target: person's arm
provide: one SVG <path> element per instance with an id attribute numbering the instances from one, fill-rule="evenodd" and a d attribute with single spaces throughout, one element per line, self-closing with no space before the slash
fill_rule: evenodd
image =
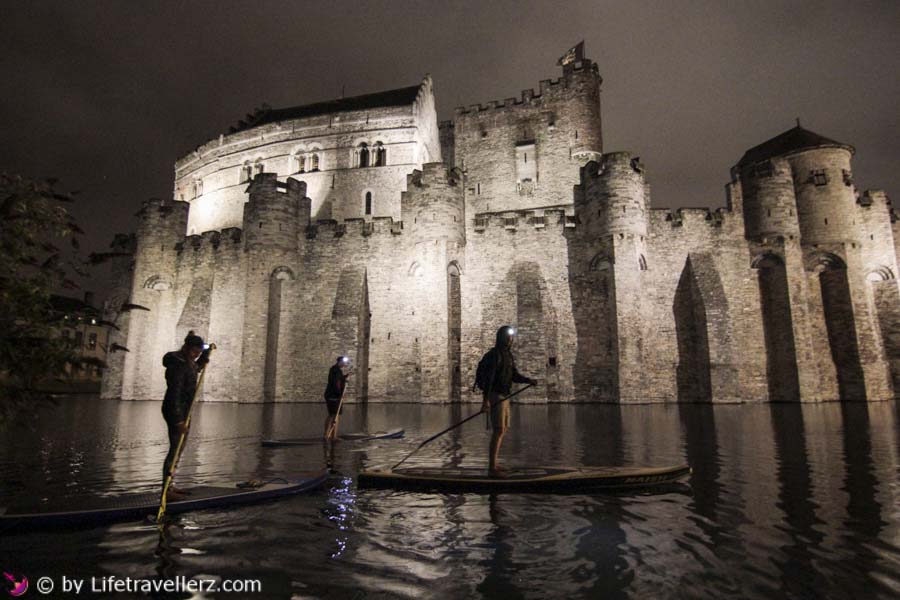
<path id="1" fill-rule="evenodd" d="M 515 365 L 515 362 L 513 362 L 513 369 L 512 367 L 513 374 L 512 381 L 515 383 L 524 383 L 533 385 L 537 384 L 537 380 L 530 378 L 519 373 Z"/>

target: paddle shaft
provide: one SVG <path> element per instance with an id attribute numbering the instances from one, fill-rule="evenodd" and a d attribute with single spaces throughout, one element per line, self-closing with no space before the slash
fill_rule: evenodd
<path id="1" fill-rule="evenodd" d="M 342 403 L 347 384 L 345 379 L 342 386 L 341 394 L 336 414 L 326 434 L 326 439 L 330 436 L 332 432 L 336 430 L 340 416 L 340 412 L 342 407 Z M 352 369 L 351 372 L 347 374 L 346 379 L 352 374 Z"/>
<path id="2" fill-rule="evenodd" d="M 175 473 L 177 465 L 180 459 L 190 424 L 193 408 L 202 385 L 208 363 L 201 370 L 197 384 L 187 416 L 184 422 L 185 430 L 180 434 L 178 443 L 176 447 L 176 452 L 164 483 L 160 502 L 160 506 L 157 517 L 157 523 L 161 522 L 166 510 L 167 500 L 167 494 Z M 215 344 L 210 344 L 208 358 L 215 348 Z"/>
<path id="3" fill-rule="evenodd" d="M 483 410 L 473 414 L 459 422 L 432 436 L 424 441 L 408 455 L 390 469 L 394 470 L 424 446 L 446 433 L 460 426 L 482 414 Z M 530 383 L 513 393 L 505 397 L 494 402 L 489 406 L 493 406 L 507 400 L 533 386 L 535 384 Z"/>

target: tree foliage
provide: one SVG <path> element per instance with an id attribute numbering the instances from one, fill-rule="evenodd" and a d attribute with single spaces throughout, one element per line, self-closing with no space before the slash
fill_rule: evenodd
<path id="1" fill-rule="evenodd" d="M 78 287 L 71 277 L 85 274 L 78 257 L 78 236 L 83 233 L 64 205 L 74 200 L 73 194 L 58 191 L 54 180 L 36 181 L 22 176 L 3 173 L 0 177 L 0 420 L 47 399 L 47 395 L 39 391 L 40 382 L 64 375 L 66 365 L 74 363 L 75 357 L 68 343 L 58 335 L 56 321 L 50 306 L 50 294 L 61 289 L 74 289 Z"/>

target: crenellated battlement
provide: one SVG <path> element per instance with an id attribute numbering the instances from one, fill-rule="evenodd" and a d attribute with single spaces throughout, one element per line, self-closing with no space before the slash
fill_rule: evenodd
<path id="1" fill-rule="evenodd" d="M 320 219 L 306 228 L 306 240 L 315 240 L 329 242 L 337 238 L 355 239 L 376 236 L 391 236 L 403 234 L 403 221 L 395 221 L 390 215 L 383 217 L 375 217 L 370 220 L 359 218 L 350 218 L 341 222 L 331 219 Z"/>
<path id="2" fill-rule="evenodd" d="M 553 79 L 540 80 L 537 93 L 533 88 L 522 90 L 519 97 L 510 97 L 503 100 L 492 100 L 484 103 L 455 107 L 455 116 L 475 114 L 493 110 L 519 107 L 542 101 L 550 95 L 557 91 L 565 88 L 564 83 L 577 75 L 579 76 L 585 73 L 599 74 L 598 66 L 588 58 L 575 63 L 566 69 L 564 77 Z"/>
<path id="3" fill-rule="evenodd" d="M 285 182 L 279 181 L 277 173 L 270 172 L 257 174 L 247 187 L 246 191 L 250 197 L 250 201 L 253 202 L 255 197 L 260 197 L 273 198 L 272 194 L 278 192 L 284 193 L 286 198 L 296 200 L 300 200 L 306 197 L 307 190 L 307 186 L 306 182 L 291 177 Z"/>
<path id="4" fill-rule="evenodd" d="M 149 218 L 153 218 L 158 215 L 164 218 L 171 214 L 182 211 L 186 214 L 190 207 L 190 203 L 169 199 L 151 198 L 143 201 L 141 208 L 136 215 L 143 219 Z"/>
<path id="5" fill-rule="evenodd" d="M 649 171 L 634 152 L 604 152 L 599 69 L 591 60 L 570 61 L 583 55 L 582 43 L 568 51 L 554 75 L 516 96 L 458 108 L 451 120 L 438 121 L 431 76 L 402 89 L 282 109 L 262 106 L 233 128 L 176 161 L 174 195 L 191 203 L 156 199 L 143 202 L 136 238 L 116 239 L 118 277 L 131 280 L 116 297 L 148 308 L 124 316 L 127 352 L 111 371 L 124 398 L 161 398 L 165 381 L 159 359 L 192 329 L 219 343 L 217 368 L 204 388 L 204 400 L 307 402 L 321 397 L 321 375 L 336 355 L 351 356 L 359 368 L 344 402 L 463 402 L 481 399 L 462 388 L 498 323 L 511 322 L 523 331 L 515 355 L 523 371 L 545 383 L 523 400 L 562 402 L 721 402 L 891 399 L 887 372 L 900 390 L 900 345 L 886 346 L 900 315 L 896 282 L 900 252 L 900 215 L 882 190 L 857 191 L 850 162 L 853 148 L 797 127 L 748 151 L 730 173 L 725 208 L 688 207 L 651 209 Z M 821 259 L 842 268 L 811 272 Z"/>
<path id="6" fill-rule="evenodd" d="M 562 207 L 555 207 L 539 211 L 533 210 L 507 211 L 492 213 L 477 213 L 470 223 L 475 233 L 479 234 L 500 231 L 515 232 L 533 230 L 553 230 L 574 229 L 578 224 L 576 217 L 568 212 Z"/>
<path id="7" fill-rule="evenodd" d="M 595 180 L 599 178 L 609 178 L 626 175 L 630 176 L 633 172 L 643 178 L 645 168 L 639 157 L 632 156 L 631 152 L 623 151 L 602 154 L 599 161 L 592 160 L 586 163 L 580 170 L 580 186 L 582 190 L 588 186 Z"/>
<path id="8" fill-rule="evenodd" d="M 693 231 L 708 233 L 709 228 L 717 229 L 728 223 L 733 219 L 734 213 L 724 208 L 687 207 L 674 209 L 664 208 L 650 209 L 649 214 L 649 227 L 657 233 L 664 233 L 669 230 L 678 229 L 688 234 Z"/>
<path id="9" fill-rule="evenodd" d="M 867 190 L 857 198 L 857 205 L 863 208 L 880 207 L 884 206 L 891 207 L 891 202 L 885 191 L 881 190 Z"/>

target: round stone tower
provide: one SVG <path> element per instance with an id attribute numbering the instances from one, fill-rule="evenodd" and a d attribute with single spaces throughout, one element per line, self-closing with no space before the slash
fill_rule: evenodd
<path id="1" fill-rule="evenodd" d="M 582 247 L 586 289 L 581 292 L 587 295 L 585 306 L 593 306 L 595 311 L 575 318 L 584 322 L 585 338 L 592 338 L 599 358 L 584 361 L 583 368 L 593 380 L 591 395 L 604 401 L 625 402 L 641 401 L 643 391 L 641 325 L 645 320 L 641 307 L 643 292 L 643 273 L 648 269 L 647 246 L 648 211 L 643 165 L 626 151 L 602 155 L 601 162 L 591 161 L 581 169 L 581 183 L 576 194 L 575 212 L 579 222 L 578 235 Z"/>
<path id="2" fill-rule="evenodd" d="M 449 252 L 457 251 L 465 242 L 465 215 L 461 174 L 455 169 L 448 170 L 442 163 L 426 163 L 421 171 L 415 171 L 407 177 L 407 191 L 402 193 L 401 205 L 404 228 L 415 244 L 432 243 L 437 240 L 446 240 Z"/>
<path id="3" fill-rule="evenodd" d="M 798 239 L 800 233 L 792 169 L 789 161 L 782 157 L 774 157 L 752 162 L 740 162 L 735 169 L 740 181 L 744 199 L 743 210 L 747 239 L 761 241 L 780 236 L 787 240 Z"/>
<path id="4" fill-rule="evenodd" d="M 279 182 L 275 173 L 263 173 L 256 176 L 248 188 L 249 200 L 244 207 L 244 250 L 246 254 L 246 281 L 241 370 L 241 398 L 245 401 L 274 400 L 277 394 L 277 376 L 279 345 L 284 343 L 281 323 L 282 287 L 285 280 L 292 281 L 310 217 L 310 200 L 306 195 L 306 183 L 291 178 L 285 183 Z"/>
<path id="5" fill-rule="evenodd" d="M 125 358 L 122 382 L 122 397 L 130 399 L 162 398 L 165 382 L 162 366 L 159 359 L 164 353 L 180 345 L 175 338 L 175 326 L 178 320 L 175 305 L 174 290 L 177 256 L 176 244 L 184 240 L 188 217 L 189 203 L 171 200 L 150 199 L 144 202 L 140 212 L 136 238 L 135 265 L 130 301 L 149 310 L 131 310 L 126 346 L 130 349 L 138 348 L 141 352 L 129 352 Z"/>
<path id="6" fill-rule="evenodd" d="M 565 112 L 569 121 L 565 126 L 570 130 L 577 133 L 577 137 L 572 140 L 572 155 L 597 160 L 603 152 L 601 118 L 600 87 L 602 80 L 597 65 L 589 59 L 584 60 L 563 66 Z"/>
<path id="7" fill-rule="evenodd" d="M 248 188 L 249 199 L 244 208 L 243 226 L 246 252 L 262 251 L 267 255 L 273 252 L 297 252 L 299 245 L 299 241 L 309 221 L 309 203 L 302 202 L 306 195 L 306 183 L 292 178 L 285 184 L 278 182 L 276 173 L 263 173 L 256 176 Z"/>
<path id="8" fill-rule="evenodd" d="M 441 163 L 426 163 L 421 171 L 414 171 L 407 179 L 407 190 L 401 197 L 404 233 L 410 237 L 408 283 L 405 295 L 413 309 L 410 315 L 410 328 L 418 332 L 416 360 L 421 373 L 420 396 L 424 401 L 443 402 L 459 396 L 461 307 L 460 287 L 463 277 L 463 247 L 465 243 L 465 217 L 462 174 L 456 169 L 448 169 Z"/>
<path id="9" fill-rule="evenodd" d="M 744 210 L 748 237 L 752 239 L 771 234 L 789 236 L 799 233 L 804 245 L 853 242 L 857 241 L 856 198 L 852 182 L 850 161 L 854 151 L 853 147 L 822 136 L 797 126 L 747 151 L 738 164 L 744 196 Z"/>
<path id="10" fill-rule="evenodd" d="M 646 268 L 646 241 L 648 222 L 648 208 L 646 204 L 646 186 L 644 178 L 644 169 L 639 160 L 626 152 L 603 154 L 600 162 L 590 161 L 582 170 L 583 194 L 575 208 L 584 238 L 598 241 L 617 263 L 625 262 L 638 268 Z"/>

